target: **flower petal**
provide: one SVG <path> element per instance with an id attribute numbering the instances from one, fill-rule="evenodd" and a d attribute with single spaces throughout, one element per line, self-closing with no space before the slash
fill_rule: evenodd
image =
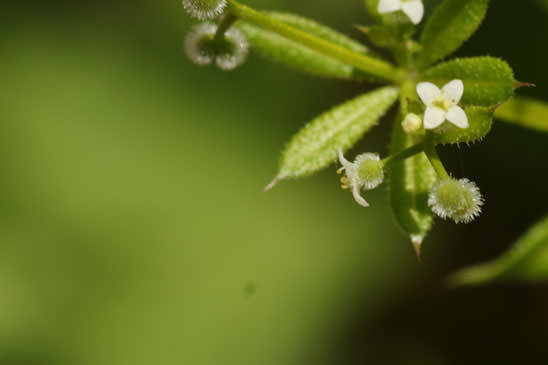
<path id="1" fill-rule="evenodd" d="M 469 123 L 468 118 L 465 112 L 461 107 L 457 106 L 452 106 L 447 113 L 446 117 L 448 121 L 460 128 L 465 129 L 469 127 Z"/>
<path id="2" fill-rule="evenodd" d="M 424 104 L 428 106 L 433 103 L 436 99 L 441 93 L 441 90 L 437 86 L 432 83 L 428 82 L 422 82 L 417 85 L 416 89 L 417 93 Z"/>
<path id="3" fill-rule="evenodd" d="M 383 13 L 387 13 L 397 11 L 401 9 L 402 5 L 401 0 L 380 0 L 378 7 L 378 12 L 382 14 Z"/>
<path id="4" fill-rule="evenodd" d="M 446 112 L 442 109 L 434 106 L 431 106 L 426 108 L 424 119 L 424 129 L 432 129 L 436 128 L 442 124 L 445 120 L 446 116 Z"/>
<path id="5" fill-rule="evenodd" d="M 451 102 L 455 105 L 459 103 L 463 95 L 464 90 L 464 86 L 462 80 L 456 79 L 455 79 L 446 84 L 442 89 L 444 93 L 446 99 Z"/>
<path id="6" fill-rule="evenodd" d="M 347 169 L 353 165 L 352 162 L 348 161 L 344 156 L 343 152 L 341 148 L 339 148 L 338 151 L 338 155 L 339 161 L 344 168 Z"/>
<path id="7" fill-rule="evenodd" d="M 355 185 L 354 185 L 352 190 L 353 196 L 356 202 L 360 205 L 364 207 L 369 207 L 369 205 L 365 199 L 360 195 L 360 187 Z"/>
<path id="8" fill-rule="evenodd" d="M 402 10 L 410 19 L 414 24 L 418 24 L 422 20 L 424 13 L 424 6 L 422 2 L 422 0 L 409 0 L 411 1 L 407 1 L 402 4 Z"/>

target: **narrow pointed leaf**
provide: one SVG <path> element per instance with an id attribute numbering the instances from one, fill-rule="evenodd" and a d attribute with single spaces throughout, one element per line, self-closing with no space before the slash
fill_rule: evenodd
<path id="1" fill-rule="evenodd" d="M 391 48 L 401 46 L 404 40 L 408 39 L 412 32 L 405 33 L 400 31 L 400 29 L 394 26 L 377 25 L 368 27 L 358 25 L 356 28 L 366 35 L 370 42 L 375 46 L 380 47 Z"/>
<path id="2" fill-rule="evenodd" d="M 397 222 L 409 238 L 418 251 L 424 239 L 430 230 L 433 222 L 433 215 L 428 205 L 428 194 L 436 179 L 436 174 L 425 155 L 422 153 L 395 164 L 389 169 L 389 199 L 394 216 Z M 393 142 L 391 148 L 391 154 L 397 153 L 419 142 L 422 137 L 409 135 L 404 132 L 398 118 L 394 126 L 393 135 Z"/>
<path id="3" fill-rule="evenodd" d="M 420 67 L 425 67 L 449 55 L 460 47 L 477 29 L 484 18 L 487 11 L 489 0 L 445 0 L 434 12 L 426 24 L 421 37 L 421 42 L 423 46 L 423 50 L 418 57 L 418 63 Z"/>
<path id="4" fill-rule="evenodd" d="M 474 105 L 489 106 L 498 104 L 507 100 L 513 95 L 516 83 L 513 72 L 509 65 L 504 61 L 497 58 L 489 57 L 475 57 L 458 59 L 443 63 L 423 72 L 421 79 L 424 81 L 429 81 L 441 87 L 448 82 L 454 79 L 461 79 L 464 84 L 464 91 L 462 102 L 466 104 Z"/>
<path id="5" fill-rule="evenodd" d="M 239 21 L 238 26 L 246 36 L 251 45 L 267 58 L 296 70 L 316 76 L 343 79 L 375 79 L 375 77 L 368 75 L 352 66 L 320 53 L 277 34 L 271 31 L 265 30 L 253 24 L 243 21 Z M 372 55 L 366 46 L 330 28 L 308 19 L 293 14 L 270 12 L 269 16 L 279 21 L 338 45 L 358 53 Z"/>
<path id="6" fill-rule="evenodd" d="M 481 285 L 501 281 L 542 282 L 548 281 L 548 217 L 546 217 L 534 226 L 507 252 L 497 259 L 487 263 L 472 266 L 461 270 L 451 276 L 448 281 L 449 287 L 474 286 Z"/>
<path id="7" fill-rule="evenodd" d="M 434 138 L 436 144 L 448 144 L 471 143 L 479 141 L 485 137 L 492 128 L 493 113 L 491 109 L 484 107 L 468 107 L 464 109 L 469 121 L 469 127 L 465 129 L 459 128 L 448 122 L 445 122 L 439 129 Z"/>
<path id="8" fill-rule="evenodd" d="M 495 118 L 502 120 L 509 123 L 536 130 L 544 132 L 548 132 L 548 104 L 534 99 L 522 97 L 514 97 L 495 110 Z"/>
<path id="9" fill-rule="evenodd" d="M 394 87 L 386 87 L 363 95 L 334 108 L 318 117 L 307 125 L 292 138 L 282 155 L 279 174 L 280 179 L 305 177 L 312 174 L 328 166 L 336 160 L 338 147 L 345 151 L 351 147 L 370 129 L 374 126 L 396 100 L 398 95 L 398 89 Z"/>

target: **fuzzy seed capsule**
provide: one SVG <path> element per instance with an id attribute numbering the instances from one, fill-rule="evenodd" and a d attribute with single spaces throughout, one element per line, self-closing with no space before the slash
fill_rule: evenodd
<path id="1" fill-rule="evenodd" d="M 192 16 L 200 20 L 205 20 L 212 19 L 222 14 L 227 4 L 227 0 L 183 0 L 182 3 L 185 10 Z"/>
<path id="2" fill-rule="evenodd" d="M 202 66 L 210 64 L 215 58 L 215 50 L 213 46 L 213 41 L 217 28 L 216 24 L 208 23 L 204 23 L 195 26 L 192 28 L 185 39 L 184 46 L 185 51 L 190 60 L 191 60 L 198 65 Z"/>
<path id="3" fill-rule="evenodd" d="M 226 71 L 234 69 L 245 62 L 248 54 L 249 46 L 246 38 L 244 35 L 239 29 L 232 27 L 225 34 L 225 40 L 227 44 L 227 47 L 221 47 L 217 53 L 216 63 L 219 68 Z"/>
<path id="4" fill-rule="evenodd" d="M 224 36 L 220 39 L 215 38 L 218 26 L 212 23 L 203 23 L 193 27 L 185 39 L 184 46 L 187 56 L 195 63 L 201 66 L 208 65 L 215 61 L 218 67 L 223 70 L 231 70 L 242 64 L 247 58 L 249 46 L 245 37 L 241 31 L 234 27 L 225 32 Z"/>
<path id="5" fill-rule="evenodd" d="M 384 168 L 383 164 L 380 159 L 379 155 L 374 153 L 363 153 L 365 154 L 358 155 L 354 163 L 355 163 L 357 167 L 356 170 L 357 178 L 360 184 L 367 190 L 371 190 L 379 186 L 384 180 Z"/>
<path id="6" fill-rule="evenodd" d="M 441 180 L 433 187 L 429 197 L 428 203 L 434 213 L 443 219 L 451 219 L 458 223 L 469 223 L 481 214 L 481 208 L 483 204 L 483 199 L 479 190 L 475 183 L 465 178 L 459 180 L 452 178 L 446 178 Z"/>

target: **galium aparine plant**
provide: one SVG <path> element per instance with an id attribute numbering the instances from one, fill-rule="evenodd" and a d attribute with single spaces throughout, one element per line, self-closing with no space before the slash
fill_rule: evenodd
<path id="1" fill-rule="evenodd" d="M 475 183 L 466 178 L 454 178 L 446 169 L 437 152 L 438 145 L 479 143 L 490 131 L 497 108 L 511 98 L 518 87 L 530 85 L 517 82 L 509 65 L 501 59 L 487 56 L 445 60 L 478 29 L 488 9 L 489 0 L 443 0 L 423 25 L 425 10 L 422 0 L 364 0 L 366 9 L 375 24 L 357 27 L 368 41 L 361 43 L 310 19 L 287 13 L 257 11 L 234 0 L 183 0 L 183 5 L 190 15 L 207 23 L 195 26 L 186 38 L 185 49 L 190 59 L 200 66 L 215 63 L 223 70 L 232 69 L 243 63 L 247 55 L 248 45 L 268 58 L 295 70 L 315 76 L 384 85 L 335 107 L 312 120 L 291 139 L 282 154 L 278 174 L 265 190 L 272 189 L 279 181 L 307 177 L 339 161 L 342 186 L 361 207 L 369 207 L 363 192 L 379 187 L 387 179 L 390 203 L 396 220 L 419 253 L 423 241 L 433 224 L 434 216 L 460 223 L 469 223 L 480 215 L 484 199 Z M 369 151 L 358 154 L 352 162 L 345 155 L 388 111 L 397 102 L 399 110 L 394 121 L 389 154 L 382 159 L 379 153 Z M 381 49 L 390 57 L 386 60 L 376 51 Z"/>

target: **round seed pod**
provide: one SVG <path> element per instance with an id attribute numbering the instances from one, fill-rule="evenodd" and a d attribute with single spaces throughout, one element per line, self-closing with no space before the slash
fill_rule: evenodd
<path id="1" fill-rule="evenodd" d="M 483 199 L 479 190 L 475 183 L 465 178 L 459 180 L 452 178 L 447 178 L 439 181 L 433 187 L 429 196 L 428 203 L 434 213 L 443 219 L 451 219 L 458 223 L 469 223 L 481 214 L 481 208 L 483 204 Z"/>
<path id="2" fill-rule="evenodd" d="M 192 16 L 200 20 L 205 20 L 212 19 L 222 14 L 227 4 L 227 0 L 183 0 L 182 3 L 185 10 Z"/>

